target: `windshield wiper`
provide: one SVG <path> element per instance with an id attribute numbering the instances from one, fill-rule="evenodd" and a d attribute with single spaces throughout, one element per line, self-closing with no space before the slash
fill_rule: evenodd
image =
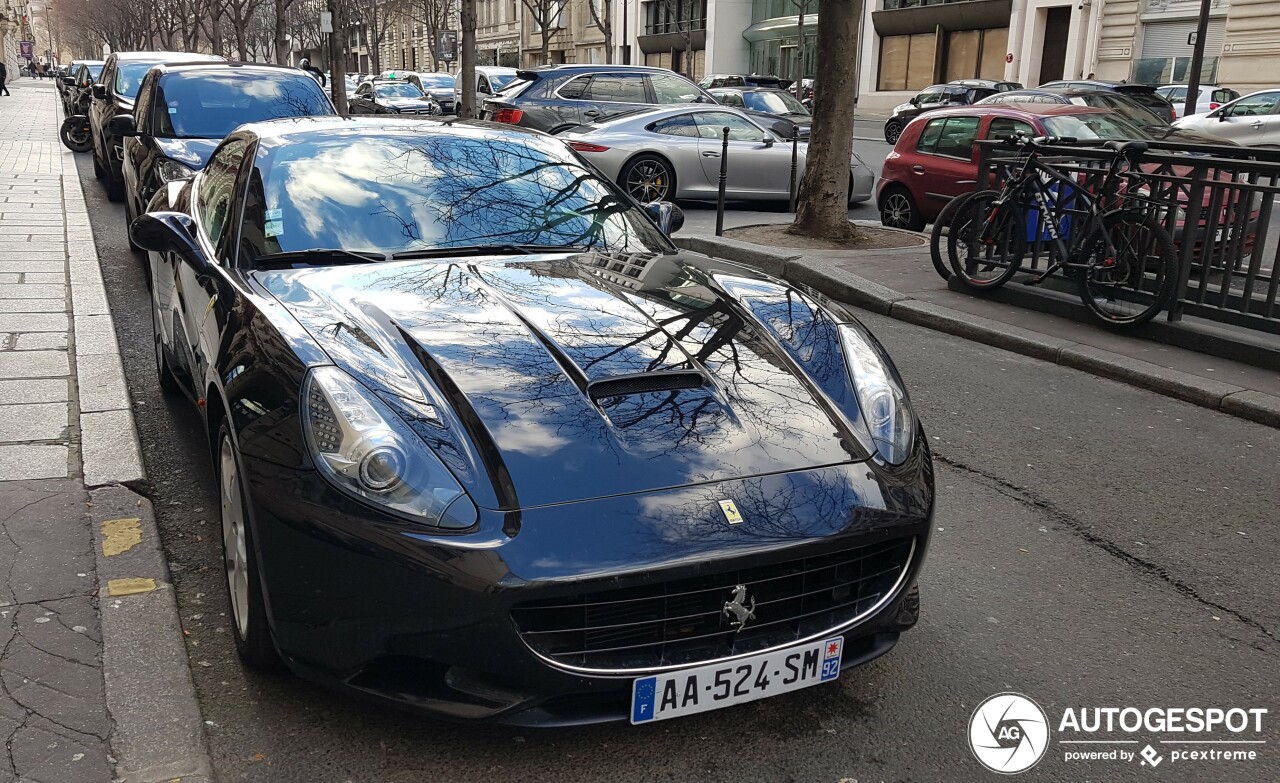
<path id="1" fill-rule="evenodd" d="M 253 263 L 260 268 L 266 268 L 278 265 L 288 266 L 296 263 L 323 266 L 382 262 L 388 260 L 384 254 L 371 251 L 352 251 L 335 248 L 314 248 L 302 250 L 274 253 L 259 256 Z"/>
<path id="2" fill-rule="evenodd" d="M 520 254 L 578 252 L 588 251 L 592 249 L 582 245 L 496 244 L 483 245 L 443 247 L 397 252 L 390 257 L 394 260 L 436 258 L 459 256 L 493 255 L 498 254 Z"/>

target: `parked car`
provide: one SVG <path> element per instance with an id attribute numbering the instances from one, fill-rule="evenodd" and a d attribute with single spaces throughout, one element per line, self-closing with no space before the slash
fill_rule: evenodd
<path id="1" fill-rule="evenodd" d="M 1040 88 L 1069 88 L 1120 93 L 1149 109 L 1160 117 L 1167 123 L 1172 123 L 1175 118 L 1172 105 L 1151 86 L 1143 84 L 1132 84 L 1099 80 L 1059 80 L 1042 84 Z"/>
<path id="2" fill-rule="evenodd" d="M 455 98 L 456 78 L 447 73 L 417 72 L 407 76 L 408 80 L 416 85 L 426 94 L 439 104 L 444 114 L 456 114 L 456 103 Z"/>
<path id="3" fill-rule="evenodd" d="M 648 214 L 554 137 L 515 129 L 390 118 L 287 120 L 243 126 L 226 139 L 201 173 L 132 224 L 132 235 L 151 252 L 158 371 L 165 384 L 199 401 L 220 502 L 230 633 L 246 665 L 269 668 L 278 660 L 331 687 L 454 718 L 543 725 L 631 719 L 637 723 L 688 714 L 662 694 L 694 692 L 719 707 L 821 682 L 888 652 L 919 617 L 917 581 L 933 527 L 933 469 L 927 439 L 889 355 L 849 310 L 743 266 L 677 249 L 650 216 L 674 214 L 669 204 Z M 718 673 L 741 683 L 738 695 L 712 696 Z"/>
<path id="4" fill-rule="evenodd" d="M 156 191 L 172 182 L 189 178 L 205 166 L 211 153 L 227 134 L 241 124 L 277 118 L 337 114 L 329 97 L 310 74 L 294 68 L 262 64 L 204 62 L 195 64 L 159 65 L 151 68 L 141 83 L 133 113 L 114 116 L 107 125 L 112 136 L 123 140 L 122 170 L 125 189 L 125 214 L 129 222 L 144 211 Z"/>
<path id="5" fill-rule="evenodd" d="M 92 99 L 91 87 L 100 77 L 103 66 L 103 61 L 78 61 L 78 65 L 71 75 L 62 78 L 65 88 L 64 99 L 66 111 L 69 116 L 80 115 L 88 115 L 90 103 Z"/>
<path id="6" fill-rule="evenodd" d="M 788 200 L 792 150 L 787 137 L 777 135 L 756 119 L 728 107 L 706 107 L 694 105 L 654 108 L 567 129 L 558 135 L 640 203 L 680 199 L 713 198 L 717 196 L 724 127 L 730 128 L 726 195 L 732 200 Z M 870 199 L 874 176 L 856 154 L 851 157 L 850 204 Z M 800 143 L 797 182 L 803 174 L 808 144 Z"/>
<path id="7" fill-rule="evenodd" d="M 1196 132 L 1173 127 L 1142 127 L 1106 109 L 1059 104 L 1040 103 L 979 105 L 940 111 L 918 119 L 907 127 L 894 150 L 886 157 L 877 188 L 877 204 L 884 225 L 918 231 L 935 218 L 950 199 L 977 189 L 979 151 L 974 140 L 1009 138 L 1018 135 L 1071 137 L 1083 143 L 1106 140 L 1151 140 L 1191 144 L 1224 143 Z M 1244 243 L 1251 247 L 1256 233 L 1257 215 L 1245 229 Z M 1213 191 L 1206 189 L 1201 227 L 1205 225 Z M 1174 242 L 1182 242 L 1181 224 L 1175 226 Z M 1185 202 L 1189 195 L 1183 190 L 1177 198 Z M 1221 234 L 1214 242 L 1223 242 L 1227 235 Z M 1196 234 L 1195 243 L 1200 244 L 1201 234 Z M 1175 169 L 1174 176 L 1186 176 Z"/>
<path id="8" fill-rule="evenodd" d="M 1200 114 L 1209 112 L 1240 97 L 1239 93 L 1234 90 L 1215 85 L 1200 85 L 1195 113 Z M 1166 85 L 1156 88 L 1156 93 L 1172 104 L 1175 119 L 1186 116 L 1186 102 L 1188 85 Z"/>
<path id="9" fill-rule="evenodd" d="M 714 98 L 691 81 L 662 68 L 637 66 L 561 65 L 518 71 L 515 79 L 497 95 L 484 100 L 480 118 L 546 131 L 569 125 L 587 123 L 639 108 L 665 104 L 716 103 Z"/>
<path id="10" fill-rule="evenodd" d="M 1161 116 L 1124 93 L 1071 87 L 1067 88 L 1050 88 L 1026 89 L 999 93 L 979 101 L 976 105 L 987 105 L 995 103 L 1010 103 L 1027 104 L 1046 103 L 1069 104 L 1107 109 L 1141 126 L 1166 127 L 1170 124 Z"/>
<path id="11" fill-rule="evenodd" d="M 475 66 L 476 104 L 478 112 L 486 98 L 493 96 L 509 84 L 514 81 L 518 71 L 514 68 L 494 66 Z M 454 94 L 455 108 L 461 101 L 461 69 L 453 74 L 455 81 Z"/>
<path id="12" fill-rule="evenodd" d="M 173 62 L 224 62 L 224 58 L 214 55 L 192 54 L 169 52 L 116 52 L 109 55 L 104 64 L 100 80 L 91 86 L 92 94 L 89 116 L 93 146 L 93 161 L 95 177 L 103 181 L 109 200 L 120 201 L 125 197 L 122 167 L 123 140 L 114 135 L 108 126 L 110 119 L 116 115 L 133 113 L 134 103 L 144 76 L 155 65 Z"/>
<path id="13" fill-rule="evenodd" d="M 933 85 L 921 91 L 907 102 L 896 107 L 884 127 L 884 137 L 887 143 L 895 144 L 902 131 L 911 120 L 922 114 L 943 108 L 974 104 L 991 95 L 1014 89 L 1021 89 L 1021 85 L 1014 82 L 1002 82 L 990 80 L 969 79 Z"/>
<path id="14" fill-rule="evenodd" d="M 784 89 L 788 84 L 776 76 L 715 74 L 706 76 L 699 81 L 698 85 L 708 91 L 715 88 L 734 87 L 754 87 L 778 89 Z"/>
<path id="15" fill-rule="evenodd" d="M 78 72 L 81 65 L 91 61 L 83 60 L 74 60 L 69 66 L 57 69 L 54 82 L 65 109 L 71 114 L 73 93 L 74 81 L 74 75 Z M 102 61 L 94 61 L 100 64 Z"/>
<path id="16" fill-rule="evenodd" d="M 721 104 L 739 109 L 750 116 L 754 116 L 763 124 L 775 123 L 780 118 L 799 130 L 799 135 L 802 140 L 808 140 L 811 130 L 812 118 L 808 110 L 791 94 L 782 89 L 758 87 L 735 87 L 731 88 L 713 88 L 708 91 Z M 790 138 L 790 132 L 780 132 L 783 137 Z M 778 130 L 774 125 L 770 125 L 771 129 Z"/>
<path id="17" fill-rule="evenodd" d="M 1226 139 L 1245 146 L 1280 147 L 1280 90 L 1271 89 L 1249 94 L 1205 113 L 1183 117 L 1174 123 L 1175 127 L 1196 130 Z"/>
<path id="18" fill-rule="evenodd" d="M 349 98 L 349 113 L 354 115 L 365 114 L 436 115 L 441 115 L 443 111 L 439 103 L 423 93 L 420 88 L 406 80 L 375 79 L 363 82 Z"/>

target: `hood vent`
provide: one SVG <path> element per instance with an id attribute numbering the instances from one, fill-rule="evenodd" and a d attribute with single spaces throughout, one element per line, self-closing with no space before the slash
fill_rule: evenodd
<path id="1" fill-rule="evenodd" d="M 704 385 L 704 378 L 701 373 L 694 371 L 677 371 L 675 372 L 657 372 L 618 376 L 589 383 L 587 389 L 589 395 L 594 400 L 645 393 L 697 388 Z"/>

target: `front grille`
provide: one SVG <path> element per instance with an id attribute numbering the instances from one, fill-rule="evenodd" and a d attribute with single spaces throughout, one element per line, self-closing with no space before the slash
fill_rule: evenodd
<path id="1" fill-rule="evenodd" d="M 521 604 L 512 609 L 513 619 L 524 643 L 542 656 L 567 667 L 613 672 L 691 665 L 797 642 L 845 626 L 878 605 L 898 588 L 914 549 L 914 539 L 907 538 L 794 560 L 636 588 L 609 590 Z M 734 627 L 724 605 L 732 600 L 737 585 L 746 586 L 746 606 L 754 599 L 754 616 L 738 631 Z"/>

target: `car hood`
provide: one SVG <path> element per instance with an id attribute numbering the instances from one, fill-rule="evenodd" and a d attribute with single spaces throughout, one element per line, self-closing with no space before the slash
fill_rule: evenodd
<path id="1" fill-rule="evenodd" d="M 900 114 L 904 112 L 910 111 L 916 108 L 913 104 L 909 103 L 905 103 L 896 106 L 893 110 L 893 114 L 896 115 Z"/>
<path id="2" fill-rule="evenodd" d="M 849 316 L 820 307 L 800 292 L 749 270 L 695 254 L 643 256 L 568 254 L 420 261 L 259 272 L 253 274 L 297 318 L 334 361 L 410 418 L 435 424 L 416 428 L 482 507 L 525 508 L 846 463 L 868 458 L 852 434 L 858 411 L 835 325 Z"/>
<path id="3" fill-rule="evenodd" d="M 449 100 L 453 100 L 454 96 L 454 88 L 429 88 L 427 92 L 430 96 L 438 100 L 442 99 Z"/>
<path id="4" fill-rule="evenodd" d="M 155 143 L 160 152 L 166 157 L 176 161 L 194 170 L 200 170 L 204 167 L 222 139 L 213 139 L 191 138 L 184 139 L 154 138 Z"/>

